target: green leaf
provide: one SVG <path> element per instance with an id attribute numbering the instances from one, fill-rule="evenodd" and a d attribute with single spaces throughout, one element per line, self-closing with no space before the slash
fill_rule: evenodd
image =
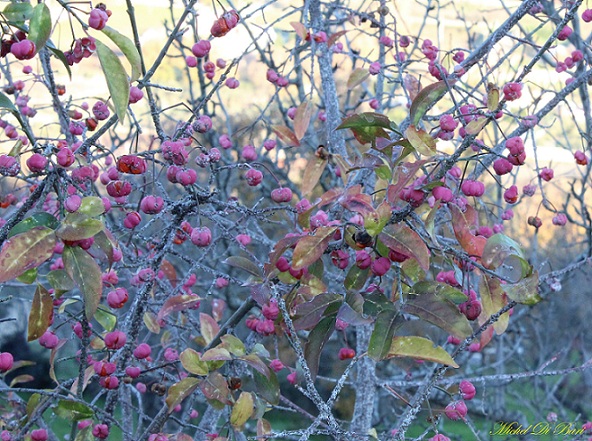
<path id="1" fill-rule="evenodd" d="M 93 219 L 81 213 L 69 213 L 65 218 L 60 226 L 57 230 L 56 233 L 62 240 L 73 241 L 88 239 L 103 231 L 104 227 L 103 222 L 97 219 Z"/>
<path id="2" fill-rule="evenodd" d="M 96 49 L 103 72 L 106 79 L 109 91 L 115 107 L 115 111 L 120 121 L 123 122 L 125 118 L 127 107 L 129 103 L 129 83 L 127 75 L 120 60 L 114 52 L 97 39 L 96 42 Z"/>
<path id="3" fill-rule="evenodd" d="M 116 30 L 106 25 L 101 31 L 111 39 L 118 47 L 126 57 L 131 66 L 132 70 L 130 81 L 133 82 L 139 79 L 142 73 L 141 58 L 139 53 L 133 41 Z"/>
<path id="4" fill-rule="evenodd" d="M 59 221 L 52 215 L 48 213 L 44 212 L 40 212 L 34 214 L 18 223 L 10 230 L 8 234 L 8 238 L 12 237 L 30 230 L 35 227 L 42 226 L 49 228 L 53 230 L 57 229 L 59 225 Z"/>
<path id="5" fill-rule="evenodd" d="M 384 200 L 375 210 L 368 213 L 364 216 L 364 227 L 366 231 L 370 236 L 374 237 L 381 233 L 388 222 L 391 216 L 392 209 L 389 203 Z"/>
<path id="6" fill-rule="evenodd" d="M 365 316 L 364 311 L 364 307 L 365 301 L 363 296 L 358 292 L 349 291 L 346 296 L 346 301 L 341 306 L 337 314 L 337 318 L 344 321 L 349 324 L 356 326 L 364 324 L 368 324 L 373 322 L 375 318 Z"/>
<path id="7" fill-rule="evenodd" d="M 62 256 L 65 269 L 69 275 L 75 282 L 79 288 L 83 296 L 85 311 L 85 315 L 89 321 L 93 318 L 101 299 L 102 293 L 101 269 L 94 259 L 85 251 L 78 247 L 72 247 L 66 246 Z"/>
<path id="8" fill-rule="evenodd" d="M 335 307 L 341 305 L 344 301 L 342 294 L 330 293 L 325 293 L 314 297 L 311 301 L 299 304 L 296 308 L 295 314 L 294 325 L 297 330 L 309 329 L 317 324 L 323 315 L 329 306 Z"/>
<path id="9" fill-rule="evenodd" d="M 103 305 L 99 305 L 98 309 L 97 309 L 94 317 L 97 321 L 106 331 L 110 332 L 114 330 L 117 322 L 117 317 Z"/>
<path id="10" fill-rule="evenodd" d="M 90 196 L 82 198 L 81 204 L 77 212 L 92 218 L 96 217 L 105 213 L 105 208 L 102 199 L 98 197 L 94 196 Z"/>
<path id="11" fill-rule="evenodd" d="M 499 280 L 490 276 L 484 275 L 479 279 L 479 289 L 483 310 L 484 316 L 488 318 L 492 315 L 496 313 L 507 304 L 507 299 L 505 296 Z M 505 312 L 493 325 L 494 329 L 497 334 L 500 335 L 504 333 L 509 323 L 509 315 Z"/>
<path id="12" fill-rule="evenodd" d="M 73 289 L 76 287 L 75 283 L 64 269 L 50 271 L 46 276 L 48 281 L 54 290 L 55 293 L 58 298 L 64 293 Z"/>
<path id="13" fill-rule="evenodd" d="M 448 299 L 458 305 L 467 301 L 467 296 L 459 290 L 447 284 L 438 282 L 428 281 L 422 281 L 413 285 L 411 292 L 418 295 L 421 294 L 429 293 Z"/>
<path id="14" fill-rule="evenodd" d="M 412 125 L 417 125 L 426 113 L 428 109 L 444 96 L 449 89 L 445 81 L 439 81 L 422 89 L 417 95 L 413 101 L 410 108 L 410 119 Z M 451 86 L 454 84 L 454 80 L 447 83 Z"/>
<path id="15" fill-rule="evenodd" d="M 201 376 L 207 376 L 209 371 L 207 362 L 202 361 L 200 356 L 198 352 L 190 348 L 186 348 L 179 356 L 179 358 L 184 369 L 193 374 Z"/>
<path id="16" fill-rule="evenodd" d="M 370 273 L 368 268 L 364 269 L 360 269 L 357 265 L 352 265 L 346 276 L 344 283 L 344 287 L 348 290 L 352 290 L 357 291 L 361 290 L 364 286 L 368 278 Z"/>
<path id="17" fill-rule="evenodd" d="M 337 228 L 336 226 L 332 226 L 328 227 L 320 227 L 316 229 L 313 235 L 301 237 L 294 250 L 292 261 L 292 267 L 296 270 L 304 268 L 321 258 L 324 252 L 327 248 L 331 239 Z"/>
<path id="18" fill-rule="evenodd" d="M 53 407 L 53 412 L 59 417 L 71 421 L 78 421 L 93 418 L 94 414 L 93 410 L 89 407 L 81 402 L 77 402 L 66 400 L 60 400 L 57 406 Z"/>
<path id="19" fill-rule="evenodd" d="M 429 271 L 430 261 L 430 254 L 426 244 L 416 232 L 406 225 L 402 224 L 393 224 L 385 227 L 382 232 L 378 237 L 387 247 L 402 254 L 415 259 L 425 271 Z"/>
<path id="20" fill-rule="evenodd" d="M 254 402 L 252 394 L 249 392 L 245 392 L 243 391 L 232 407 L 232 411 L 230 417 L 230 421 L 231 425 L 237 429 L 241 428 L 248 420 L 253 414 L 254 408 Z"/>
<path id="21" fill-rule="evenodd" d="M 222 347 L 218 346 L 207 350 L 200 358 L 204 361 L 229 361 L 233 359 L 229 351 Z"/>
<path id="22" fill-rule="evenodd" d="M 280 398 L 280 391 L 279 382 L 276 374 L 272 371 L 270 371 L 269 378 L 254 369 L 252 371 L 255 384 L 256 391 L 258 396 L 262 398 L 272 405 L 276 405 L 279 404 Z"/>
<path id="23" fill-rule="evenodd" d="M 514 284 L 509 284 L 503 285 L 503 288 L 509 298 L 519 303 L 527 305 L 533 305 L 541 301 L 542 299 L 539 295 L 539 287 L 538 272 L 533 270 L 531 266 L 532 272 L 526 277 Z"/>
<path id="24" fill-rule="evenodd" d="M 28 39 L 34 42 L 36 46 L 36 51 L 39 52 L 45 45 L 51 35 L 52 23 L 50 10 L 45 3 L 39 3 L 34 7 L 30 21 Z"/>
<path id="25" fill-rule="evenodd" d="M 435 346 L 431 340 L 422 337 L 414 336 L 402 336 L 400 337 L 395 337 L 392 341 L 391 347 L 388 351 L 386 358 L 399 357 L 409 357 L 415 359 L 430 361 L 450 366 L 456 368 L 460 367 L 452 358 L 441 346 Z"/>
<path id="26" fill-rule="evenodd" d="M 28 270 L 23 273 L 19 276 L 18 275 L 17 279 L 20 283 L 30 284 L 34 283 L 37 279 L 38 272 L 37 268 L 33 268 L 33 269 Z"/>
<path id="27" fill-rule="evenodd" d="M 305 347 L 305 357 L 313 379 L 315 379 L 319 369 L 321 353 L 324 347 L 334 330 L 336 319 L 336 315 L 332 315 L 321 320 L 310 332 Z"/>
<path id="28" fill-rule="evenodd" d="M 11 2 L 6 6 L 2 12 L 2 15 L 12 24 L 22 26 L 26 20 L 29 20 L 33 12 L 33 8 L 30 3 L 26 2 L 19 3 Z"/>
<path id="29" fill-rule="evenodd" d="M 226 334 L 219 339 L 222 341 L 222 346 L 228 350 L 232 354 L 239 357 L 245 355 L 246 351 L 244 343 L 239 339 L 233 335 L 229 334 Z"/>
<path id="30" fill-rule="evenodd" d="M 472 329 L 466 317 L 461 313 L 456 305 L 447 299 L 436 295 L 432 293 L 425 293 L 420 295 L 409 295 L 407 301 L 403 307 L 403 311 L 417 316 L 424 320 L 437 326 L 449 333 L 459 338 L 463 339 L 472 334 Z"/>
<path id="31" fill-rule="evenodd" d="M 32 304 L 28 320 L 28 342 L 36 340 L 43 335 L 49 326 L 53 315 L 53 300 L 47 289 L 46 289 L 41 285 L 37 285 Z"/>
<path id="32" fill-rule="evenodd" d="M 201 381 L 197 378 L 193 377 L 187 377 L 173 385 L 168 389 L 168 393 L 165 401 L 168 407 L 168 412 L 171 413 L 175 407 L 179 404 L 192 393 L 193 393 Z"/>
<path id="33" fill-rule="evenodd" d="M 25 232 L 14 236 L 6 241 L 0 252 L 0 283 L 14 279 L 26 271 L 37 267 L 52 257 L 56 241 L 55 233 L 52 229 L 42 226 L 37 226 Z"/>
<path id="34" fill-rule="evenodd" d="M 261 277 L 263 276 L 262 272 L 258 266 L 250 260 L 246 258 L 239 256 L 231 256 L 226 259 L 222 262 L 228 265 L 234 267 L 241 269 L 257 277 Z"/>
<path id="35" fill-rule="evenodd" d="M 50 40 L 46 44 L 48 49 L 52 52 L 54 56 L 60 60 L 64 66 L 65 67 L 70 79 L 72 78 L 72 75 L 70 66 L 64 53 L 60 50 L 56 48 Z"/>
<path id="36" fill-rule="evenodd" d="M 378 314 L 368 346 L 368 355 L 373 359 L 377 361 L 384 359 L 388 354 L 395 331 L 401 326 L 402 322 L 397 311 L 387 310 Z"/>
<path id="37" fill-rule="evenodd" d="M 389 138 L 389 134 L 384 130 L 387 129 L 392 130 L 395 126 L 386 115 L 373 112 L 363 112 L 365 113 L 355 114 L 344 118 L 341 124 L 336 128 L 337 130 L 350 128 L 356 140 L 362 144 L 373 143 L 375 142 L 376 138 Z"/>

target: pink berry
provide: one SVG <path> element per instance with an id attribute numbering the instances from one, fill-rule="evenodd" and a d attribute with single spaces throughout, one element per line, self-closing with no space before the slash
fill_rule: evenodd
<path id="1" fill-rule="evenodd" d="M 128 366 L 125 370 L 126 375 L 134 379 L 139 377 L 141 373 L 141 369 L 139 367 L 135 366 Z"/>
<path id="2" fill-rule="evenodd" d="M 36 53 L 36 48 L 35 43 L 27 39 L 24 39 L 20 41 L 12 44 L 10 48 L 11 53 L 19 60 L 26 60 L 30 59 L 34 57 Z"/>
<path id="3" fill-rule="evenodd" d="M 391 260 L 385 257 L 379 257 L 373 261 L 371 265 L 371 269 L 372 273 L 379 277 L 382 276 L 387 273 L 390 268 L 391 264 Z"/>
<path id="4" fill-rule="evenodd" d="M 496 174 L 501 176 L 509 173 L 512 171 L 513 167 L 512 163 L 511 163 L 505 158 L 500 158 L 493 162 L 493 167 Z"/>
<path id="5" fill-rule="evenodd" d="M 369 253 L 364 250 L 361 250 L 356 252 L 356 265 L 361 269 L 366 269 L 370 267 L 372 262 L 372 259 Z"/>
<path id="6" fill-rule="evenodd" d="M 0 155 L 0 174 L 4 176 L 11 176 L 13 177 L 19 174 L 20 169 L 20 165 L 15 157 L 10 156 L 2 154 L 4 155 Z"/>
<path id="7" fill-rule="evenodd" d="M 449 419 L 454 420 L 460 420 L 465 418 L 467 413 L 467 407 L 464 401 L 456 401 L 458 402 L 453 402 L 447 405 L 445 409 L 445 414 Z"/>
<path id="8" fill-rule="evenodd" d="M 555 215 L 552 220 L 553 225 L 560 226 L 564 226 L 567 222 L 567 216 L 563 213 L 559 213 Z"/>
<path id="9" fill-rule="evenodd" d="M 99 8 L 94 8 L 91 12 L 89 18 L 88 23 L 91 28 L 98 30 L 104 29 L 109 18 L 108 14 L 103 10 Z"/>
<path id="10" fill-rule="evenodd" d="M 588 164 L 588 159 L 584 152 L 580 151 L 576 151 L 574 154 L 574 157 L 578 165 L 582 165 L 584 166 Z"/>
<path id="11" fill-rule="evenodd" d="M 125 344 L 127 340 L 125 333 L 116 330 L 106 334 L 104 340 L 105 346 L 109 349 L 114 349 L 114 350 L 122 348 Z"/>
<path id="12" fill-rule="evenodd" d="M 144 359 L 150 356 L 151 352 L 151 347 L 146 343 L 141 343 L 134 349 L 133 354 L 137 359 Z"/>
<path id="13" fill-rule="evenodd" d="M 47 441 L 48 439 L 48 434 L 46 430 L 44 429 L 37 429 L 32 431 L 30 435 L 31 439 L 31 441 Z"/>
<path id="14" fill-rule="evenodd" d="M 191 240 L 193 244 L 199 247 L 205 247 L 211 244 L 212 238 L 212 233 L 208 227 L 197 227 L 199 228 L 194 228 L 191 234 Z"/>
<path id="15" fill-rule="evenodd" d="M 211 49 L 211 44 L 209 40 L 200 40 L 194 44 L 192 48 L 192 52 L 196 57 L 201 58 L 202 58 L 208 55 Z"/>
<path id="16" fill-rule="evenodd" d="M 474 386 L 471 382 L 467 380 L 464 380 L 460 382 L 459 387 L 459 391 L 461 395 L 464 400 L 470 400 L 474 398 L 476 394 L 476 390 Z"/>
<path id="17" fill-rule="evenodd" d="M 129 99 L 129 103 L 132 104 L 136 103 L 142 99 L 144 95 L 142 90 L 136 86 L 131 86 L 130 88 Z"/>
<path id="18" fill-rule="evenodd" d="M 220 145 L 223 149 L 228 149 L 232 147 L 232 141 L 231 141 L 229 136 L 225 134 L 223 135 L 221 135 L 218 139 L 218 141 Z"/>
<path id="19" fill-rule="evenodd" d="M 271 198 L 274 202 L 279 203 L 283 203 L 290 202 L 292 198 L 292 192 L 289 188 L 283 187 L 282 187 L 274 189 L 271 193 Z"/>
<path id="20" fill-rule="evenodd" d="M 338 268 L 344 270 L 342 269 L 348 268 L 347 267 L 349 263 L 349 253 L 344 250 L 336 250 L 331 253 L 331 255 L 332 263 Z"/>
<path id="21" fill-rule="evenodd" d="M 109 427 L 105 424 L 98 424 L 93 427 L 92 432 L 93 436 L 100 439 L 106 439 L 109 435 Z"/>
<path id="22" fill-rule="evenodd" d="M 141 222 L 141 217 L 139 213 L 134 211 L 132 211 L 127 214 L 123 222 L 124 227 L 128 229 L 133 229 L 138 226 Z"/>
<path id="23" fill-rule="evenodd" d="M 194 68 L 197 66 L 198 62 L 197 63 L 197 58 L 193 56 L 186 56 L 185 59 L 186 65 L 190 68 Z"/>
<path id="24" fill-rule="evenodd" d="M 259 185 L 262 181 L 263 177 L 263 173 L 258 170 L 254 169 L 250 169 L 246 172 L 245 177 L 246 181 L 249 186 L 255 186 Z"/>
<path id="25" fill-rule="evenodd" d="M 507 203 L 512 204 L 516 203 L 518 199 L 518 191 L 517 186 L 513 185 L 505 191 L 503 195 L 504 199 Z"/>
<path id="26" fill-rule="evenodd" d="M 271 361 L 269 366 L 273 371 L 277 373 L 285 368 L 284 364 L 279 359 L 275 359 Z"/>
<path id="27" fill-rule="evenodd" d="M 75 194 L 70 196 L 64 201 L 64 207 L 68 212 L 72 213 L 76 211 L 80 208 L 82 202 L 82 198 L 79 195 Z"/>
<path id="28" fill-rule="evenodd" d="M 436 434 L 436 435 L 428 440 L 429 441 L 450 441 L 450 438 L 447 437 L 441 434 Z"/>
<path id="29" fill-rule="evenodd" d="M 281 272 L 285 272 L 289 271 L 290 267 L 290 265 L 288 261 L 285 257 L 281 256 L 277 261 L 275 265 L 277 269 Z"/>
<path id="30" fill-rule="evenodd" d="M 102 101 L 98 101 L 93 105 L 92 110 L 92 112 L 95 118 L 100 121 L 105 120 L 109 117 L 110 113 L 110 111 L 107 105 Z"/>
<path id="31" fill-rule="evenodd" d="M 56 155 L 56 160 L 58 164 L 62 167 L 66 168 L 72 165 L 75 161 L 75 156 L 71 149 L 67 147 L 65 147 L 60 149 Z"/>
<path id="32" fill-rule="evenodd" d="M 453 198 L 453 192 L 448 188 L 444 186 L 437 186 L 439 187 L 434 187 L 432 190 L 432 194 L 436 200 L 440 200 L 441 202 L 446 203 L 450 202 Z"/>
<path id="33" fill-rule="evenodd" d="M 228 78 L 227 80 L 226 78 L 225 84 L 228 88 L 233 89 L 235 89 L 239 87 L 240 83 L 238 79 L 234 78 Z"/>
<path id="34" fill-rule="evenodd" d="M 381 70 L 381 66 L 380 62 L 376 61 L 376 62 L 371 63 L 369 67 L 369 73 L 372 75 L 377 75 L 379 74 Z"/>
<path id="35" fill-rule="evenodd" d="M 539 177 L 545 181 L 547 181 L 547 182 L 553 179 L 554 175 L 554 173 L 553 169 L 552 169 L 545 167 L 539 172 Z"/>
<path id="36" fill-rule="evenodd" d="M 45 331 L 41 337 L 39 337 L 39 344 L 45 348 L 50 349 L 54 349 L 58 344 L 60 340 L 59 339 L 57 335 L 50 331 Z"/>
<path id="37" fill-rule="evenodd" d="M 485 186 L 482 182 L 469 180 L 466 180 L 462 183 L 461 188 L 462 192 L 467 196 L 479 197 L 483 195 L 485 190 Z"/>
<path id="38" fill-rule="evenodd" d="M 8 352 L 3 352 L 1 353 L 0 354 L 0 373 L 6 372 L 11 369 L 12 369 L 14 361 L 12 354 Z"/>
<path id="39" fill-rule="evenodd" d="M 340 360 L 342 360 L 351 359 L 355 357 L 355 350 L 351 348 L 346 348 L 344 347 L 339 350 L 338 356 Z"/>
<path id="40" fill-rule="evenodd" d="M 107 192 L 110 196 L 115 198 L 119 198 L 127 196 L 131 193 L 132 189 L 132 185 L 127 181 L 122 181 L 118 180 L 116 181 L 111 181 L 106 187 Z"/>
<path id="41" fill-rule="evenodd" d="M 162 210 L 164 206 L 164 202 L 162 198 L 157 196 L 152 195 L 148 195 L 143 198 L 140 204 L 140 208 L 142 212 L 152 215 L 157 214 Z"/>
<path id="42" fill-rule="evenodd" d="M 280 311 L 278 306 L 277 301 L 271 300 L 270 302 L 262 307 L 262 313 L 265 318 L 271 320 L 276 320 L 278 316 Z"/>
<path id="43" fill-rule="evenodd" d="M 243 246 L 246 246 L 250 244 L 252 240 L 250 236 L 246 234 L 240 234 L 236 236 L 236 238 L 237 242 Z"/>
<path id="44" fill-rule="evenodd" d="M 26 161 L 27 166 L 31 172 L 36 173 L 40 173 L 44 171 L 47 165 L 48 161 L 46 157 L 39 153 L 35 153 L 30 157 Z"/>
<path id="45" fill-rule="evenodd" d="M 114 290 L 110 291 L 107 295 L 107 302 L 110 307 L 116 309 L 122 308 L 129 298 L 129 295 L 127 289 L 119 287 Z"/>
<path id="46" fill-rule="evenodd" d="M 116 364 L 111 362 L 102 361 L 98 361 L 93 364 L 93 368 L 96 374 L 102 377 L 110 376 L 111 375 L 115 372 L 116 368 Z"/>
<path id="47" fill-rule="evenodd" d="M 272 70 L 273 69 L 268 69 L 266 76 L 267 80 L 272 83 L 276 83 L 277 82 L 279 77 L 276 71 Z"/>
<path id="48" fill-rule="evenodd" d="M 251 145 L 247 145 L 243 147 L 241 154 L 244 159 L 249 162 L 257 160 L 258 155 L 257 154 L 255 148 Z"/>
<path id="49" fill-rule="evenodd" d="M 444 115 L 440 118 L 439 123 L 441 129 L 447 131 L 454 131 L 458 125 L 458 121 L 453 118 L 453 116 L 447 114 L 445 115 Z"/>
<path id="50" fill-rule="evenodd" d="M 567 39 L 573 32 L 573 30 L 570 26 L 566 25 L 561 29 L 557 37 L 558 40 L 563 41 Z"/>
<path id="51" fill-rule="evenodd" d="M 506 84 L 503 88 L 504 98 L 507 101 L 513 101 L 519 99 L 521 96 L 522 88 L 522 84 L 514 82 L 511 82 Z"/>

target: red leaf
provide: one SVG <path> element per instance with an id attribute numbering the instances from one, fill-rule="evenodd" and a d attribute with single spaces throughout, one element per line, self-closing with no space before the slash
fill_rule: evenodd
<path id="1" fill-rule="evenodd" d="M 403 224 L 387 225 L 379 236 L 379 238 L 385 245 L 391 249 L 409 257 L 414 258 L 425 271 L 429 271 L 430 259 L 430 253 L 425 243 L 417 233 L 407 226 Z"/>
<path id="2" fill-rule="evenodd" d="M 336 225 L 329 227 L 320 227 L 315 230 L 314 235 L 302 237 L 297 244 L 293 254 L 292 267 L 296 270 L 306 267 L 319 259 L 327 248 L 333 234 L 337 229 Z"/>
<path id="3" fill-rule="evenodd" d="M 157 316 L 157 320 L 160 321 L 171 313 L 185 310 L 191 308 L 195 306 L 200 302 L 200 298 L 196 295 L 177 295 L 167 299 L 159 312 Z"/>
<path id="4" fill-rule="evenodd" d="M 460 208 L 453 204 L 448 204 L 452 215 L 452 223 L 455 235 L 460 244 L 467 253 L 472 256 L 481 257 L 487 241 L 485 237 L 473 235 L 470 230 L 471 223 L 470 222 L 476 213 L 469 207 L 467 207 L 467 212 L 463 213 Z"/>

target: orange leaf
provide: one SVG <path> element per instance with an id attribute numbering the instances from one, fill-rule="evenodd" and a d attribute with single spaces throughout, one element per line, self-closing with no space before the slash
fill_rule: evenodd
<path id="1" fill-rule="evenodd" d="M 302 23 L 298 22 L 290 22 L 290 24 L 294 29 L 299 37 L 303 40 L 305 40 L 308 34 L 308 32 L 306 28 Z"/>
<path id="2" fill-rule="evenodd" d="M 282 141 L 289 145 L 297 146 L 301 145 L 298 139 L 294 133 L 289 127 L 280 125 L 276 125 L 271 128 L 278 136 Z"/>
<path id="3" fill-rule="evenodd" d="M 312 114 L 312 106 L 310 102 L 306 101 L 301 103 L 297 109 L 294 119 L 294 133 L 299 142 L 304 136 L 309 126 Z"/>

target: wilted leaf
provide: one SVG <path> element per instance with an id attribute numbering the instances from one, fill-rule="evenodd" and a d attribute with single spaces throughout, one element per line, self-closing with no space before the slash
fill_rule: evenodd
<path id="1" fill-rule="evenodd" d="M 204 338 L 207 344 L 210 344 L 219 332 L 220 328 L 217 322 L 210 316 L 204 313 L 200 313 L 200 333 Z"/>
<path id="2" fill-rule="evenodd" d="M 431 293 L 426 293 L 419 295 L 409 295 L 408 299 L 403 308 L 404 312 L 417 316 L 424 320 L 437 326 L 449 333 L 459 338 L 463 339 L 472 334 L 472 329 L 466 317 L 461 313 L 456 305 L 447 299 Z"/>
<path id="3" fill-rule="evenodd" d="M 42 226 L 55 230 L 59 225 L 59 221 L 52 215 L 48 213 L 44 212 L 40 212 L 34 214 L 18 223 L 9 231 L 8 238 L 10 238 L 18 234 L 20 234 L 30 230 L 35 227 Z"/>
<path id="4" fill-rule="evenodd" d="M 376 361 L 384 359 L 388 354 L 395 331 L 401 326 L 403 321 L 399 316 L 398 312 L 393 310 L 386 310 L 379 313 L 376 319 L 368 346 L 368 355 Z"/>
<path id="5" fill-rule="evenodd" d="M 311 301 L 299 304 L 296 308 L 295 314 L 294 325 L 297 330 L 301 330 L 311 328 L 317 324 L 329 306 L 335 308 L 341 304 L 344 300 L 342 295 L 334 293 L 325 293 L 314 297 Z"/>
<path id="6" fill-rule="evenodd" d="M 289 146 L 299 146 L 300 142 L 294 133 L 289 127 L 281 125 L 273 125 L 272 129 L 278 136 L 281 140 Z"/>
<path id="7" fill-rule="evenodd" d="M 32 341 L 37 339 L 43 335 L 48 328 L 53 314 L 53 300 L 47 289 L 46 289 L 41 285 L 37 285 L 34 296 L 28 320 L 28 341 Z"/>
<path id="8" fill-rule="evenodd" d="M 487 107 L 490 112 L 496 111 L 498 107 L 499 103 L 500 92 L 498 87 L 491 83 L 488 84 L 487 103 Z"/>
<path id="9" fill-rule="evenodd" d="M 273 371 L 270 371 L 269 376 L 267 377 L 256 370 L 253 370 L 253 377 L 255 384 L 256 391 L 258 396 L 265 400 L 272 405 L 276 405 L 279 404 L 280 398 L 280 388 L 277 376 Z"/>
<path id="10" fill-rule="evenodd" d="M 171 284 L 172 287 L 175 288 L 177 284 L 178 278 L 176 270 L 172 264 L 167 260 L 163 259 L 161 264 L 160 269 Z"/>
<path id="11" fill-rule="evenodd" d="M 296 111 L 294 118 L 294 133 L 296 137 L 299 141 L 304 137 L 309 126 L 312 113 L 312 106 L 309 101 L 305 101 L 299 105 Z"/>
<path id="12" fill-rule="evenodd" d="M 433 156 L 436 152 L 436 140 L 428 133 L 422 129 L 417 129 L 414 125 L 410 125 L 406 130 L 405 135 L 410 143 L 417 152 L 423 155 L 428 156 Z"/>
<path id="13" fill-rule="evenodd" d="M 515 255 L 524 259 L 525 257 L 521 246 L 517 242 L 505 235 L 500 233 L 497 233 L 487 239 L 482 255 L 482 262 L 484 266 L 490 269 L 497 269 L 509 255 Z"/>
<path id="14" fill-rule="evenodd" d="M 430 254 L 426 244 L 416 232 L 406 225 L 402 224 L 392 224 L 385 227 L 382 232 L 378 237 L 387 247 L 393 250 L 409 257 L 414 258 L 425 271 L 429 270 L 430 262 Z"/>
<path id="15" fill-rule="evenodd" d="M 314 189 L 327 165 L 328 161 L 327 159 L 322 159 L 314 155 L 308 162 L 304 170 L 304 174 L 301 187 L 302 195 L 306 195 L 310 193 Z"/>
<path id="16" fill-rule="evenodd" d="M 207 399 L 210 400 L 216 401 L 224 405 L 227 404 L 230 393 L 226 379 L 218 372 L 213 372 L 208 375 L 208 377 L 202 380 L 200 384 L 200 388 Z"/>
<path id="17" fill-rule="evenodd" d="M 481 131 L 489 121 L 487 118 L 481 118 L 471 121 L 465 126 L 465 130 L 468 135 L 476 135 L 480 133 Z"/>
<path id="18" fill-rule="evenodd" d="M 470 225 L 465 214 L 455 204 L 449 204 L 449 208 L 452 215 L 452 224 L 455 235 L 460 244 L 463 248 L 470 256 L 481 257 L 487 240 L 485 237 L 473 235 L 470 230 Z"/>
<path id="19" fill-rule="evenodd" d="M 102 288 L 101 269 L 94 259 L 85 251 L 78 247 L 73 247 L 65 246 L 62 256 L 65 269 L 69 275 L 74 281 L 79 288 L 83 295 L 85 314 L 88 320 L 92 319 L 100 302 L 102 294 Z"/>
<path id="20" fill-rule="evenodd" d="M 153 313 L 149 312 L 145 312 L 143 316 L 143 321 L 149 331 L 155 334 L 159 334 L 160 332 L 160 325 L 158 324 L 158 320 L 157 316 Z"/>
<path id="21" fill-rule="evenodd" d="M 193 374 L 202 376 L 206 376 L 209 371 L 207 363 L 201 360 L 200 354 L 191 348 L 187 348 L 179 354 L 179 358 L 184 369 Z"/>
<path id="22" fill-rule="evenodd" d="M 258 266 L 250 260 L 241 256 L 231 256 L 225 259 L 223 263 L 227 264 L 227 265 L 241 269 L 257 277 L 261 277 L 263 276 L 262 272 Z"/>
<path id="23" fill-rule="evenodd" d="M 47 260 L 52 257 L 56 241 L 55 232 L 51 229 L 40 225 L 25 232 L 14 236 L 6 241 L 0 252 L 0 283 L 14 279 L 24 272 L 31 269 L 39 266 Z"/>
<path id="24" fill-rule="evenodd" d="M 539 295 L 539 287 L 538 272 L 531 267 L 531 274 L 516 283 L 503 285 L 503 288 L 509 298 L 515 302 L 527 305 L 533 305 L 541 301 L 542 299 Z"/>
<path id="25" fill-rule="evenodd" d="M 332 315 L 323 319 L 310 331 L 305 347 L 305 357 L 313 379 L 315 379 L 318 372 L 321 354 L 324 347 L 334 330 L 336 319 L 336 315 Z"/>
<path id="26" fill-rule="evenodd" d="M 101 31 L 106 35 L 115 43 L 125 56 L 130 64 L 132 69 L 130 81 L 133 82 L 140 78 L 141 74 L 141 60 L 140 55 L 134 43 L 127 37 L 123 35 L 116 30 L 106 25 Z"/>
<path id="27" fill-rule="evenodd" d="M 36 48 L 36 52 L 39 52 L 45 45 L 51 34 L 52 24 L 50 11 L 45 3 L 38 3 L 33 9 L 29 25 L 29 33 L 27 38 L 31 41 L 35 43 Z"/>
<path id="28" fill-rule="evenodd" d="M 200 298 L 196 295 L 188 295 L 184 294 L 170 297 L 166 300 L 158 314 L 157 318 L 158 322 L 173 312 L 185 311 L 184 310 L 195 307 L 200 302 Z"/>
<path id="29" fill-rule="evenodd" d="M 308 33 L 307 29 L 306 28 L 302 23 L 298 22 L 290 22 L 290 24 L 294 29 L 299 37 L 303 40 L 305 40 Z"/>
<path id="30" fill-rule="evenodd" d="M 252 416 L 254 408 L 254 402 L 252 394 L 249 392 L 245 392 L 243 391 L 232 407 L 232 410 L 230 418 L 230 423 L 237 429 L 243 426 L 248 420 Z"/>
<path id="31" fill-rule="evenodd" d="M 52 408 L 55 414 L 59 417 L 67 420 L 76 422 L 81 420 L 93 418 L 94 414 L 93 410 L 85 404 L 78 402 L 71 401 L 65 400 L 59 400 L 58 405 Z"/>
<path id="32" fill-rule="evenodd" d="M 370 74 L 368 69 L 362 68 L 357 68 L 352 71 L 349 77 L 347 82 L 347 86 L 348 90 L 350 90 L 356 87 L 362 83 L 368 78 Z"/>
<path id="33" fill-rule="evenodd" d="M 130 88 L 128 78 L 121 62 L 115 53 L 101 42 L 95 39 L 96 50 L 104 75 L 106 79 L 109 91 L 114 104 L 116 114 L 121 122 L 124 121 L 129 100 L 129 92 Z"/>
<path id="34" fill-rule="evenodd" d="M 456 304 L 459 304 L 467 301 L 467 296 L 459 290 L 447 284 L 433 281 L 422 281 L 424 282 L 419 282 L 413 285 L 411 292 L 418 295 L 421 294 L 430 293 L 449 300 Z"/>
<path id="35" fill-rule="evenodd" d="M 412 102 L 416 98 L 418 94 L 421 90 L 421 85 L 420 81 L 416 79 L 413 75 L 408 74 L 403 77 L 403 84 L 408 93 Z"/>
<path id="36" fill-rule="evenodd" d="M 36 380 L 34 379 L 36 378 L 31 375 L 26 374 L 22 374 L 15 377 L 10 381 L 9 387 L 14 387 L 18 384 L 28 383 L 28 382 Z"/>
<path id="37" fill-rule="evenodd" d="M 459 367 L 452 357 L 441 346 L 435 346 L 431 340 L 422 337 L 414 336 L 401 336 L 393 339 L 386 358 L 399 357 L 409 357 L 414 359 L 430 361 L 450 366 L 455 368 Z"/>
<path id="38" fill-rule="evenodd" d="M 292 261 L 292 267 L 296 270 L 306 267 L 322 257 L 323 253 L 327 248 L 331 239 L 337 228 L 336 226 L 329 226 L 325 227 L 320 227 L 316 229 L 313 235 L 301 237 L 294 250 Z"/>
<path id="39" fill-rule="evenodd" d="M 486 275 L 481 275 L 479 282 L 479 289 L 483 310 L 483 315 L 487 318 L 496 313 L 507 304 L 507 299 L 505 296 L 499 280 Z M 509 321 L 509 315 L 506 313 L 501 315 L 498 321 L 493 324 L 493 328 L 498 335 L 503 334 L 507 328 Z"/>
<path id="40" fill-rule="evenodd" d="M 191 377 L 186 377 L 177 383 L 173 385 L 168 389 L 168 393 L 165 401 L 168 407 L 168 412 L 171 413 L 178 404 L 179 404 L 192 393 L 193 393 L 201 381 L 197 378 Z"/>
<path id="41" fill-rule="evenodd" d="M 417 125 L 426 113 L 428 109 L 432 106 L 444 96 L 449 89 L 445 81 L 439 81 L 422 89 L 417 95 L 413 101 L 410 108 L 410 117 L 412 125 Z M 454 84 L 454 80 L 447 83 L 451 86 Z"/>
<path id="42" fill-rule="evenodd" d="M 56 234 L 63 240 L 72 241 L 82 240 L 90 238 L 101 232 L 104 228 L 103 222 L 97 219 L 93 219 L 81 213 L 69 213 L 63 221 L 60 227 L 56 230 Z"/>

